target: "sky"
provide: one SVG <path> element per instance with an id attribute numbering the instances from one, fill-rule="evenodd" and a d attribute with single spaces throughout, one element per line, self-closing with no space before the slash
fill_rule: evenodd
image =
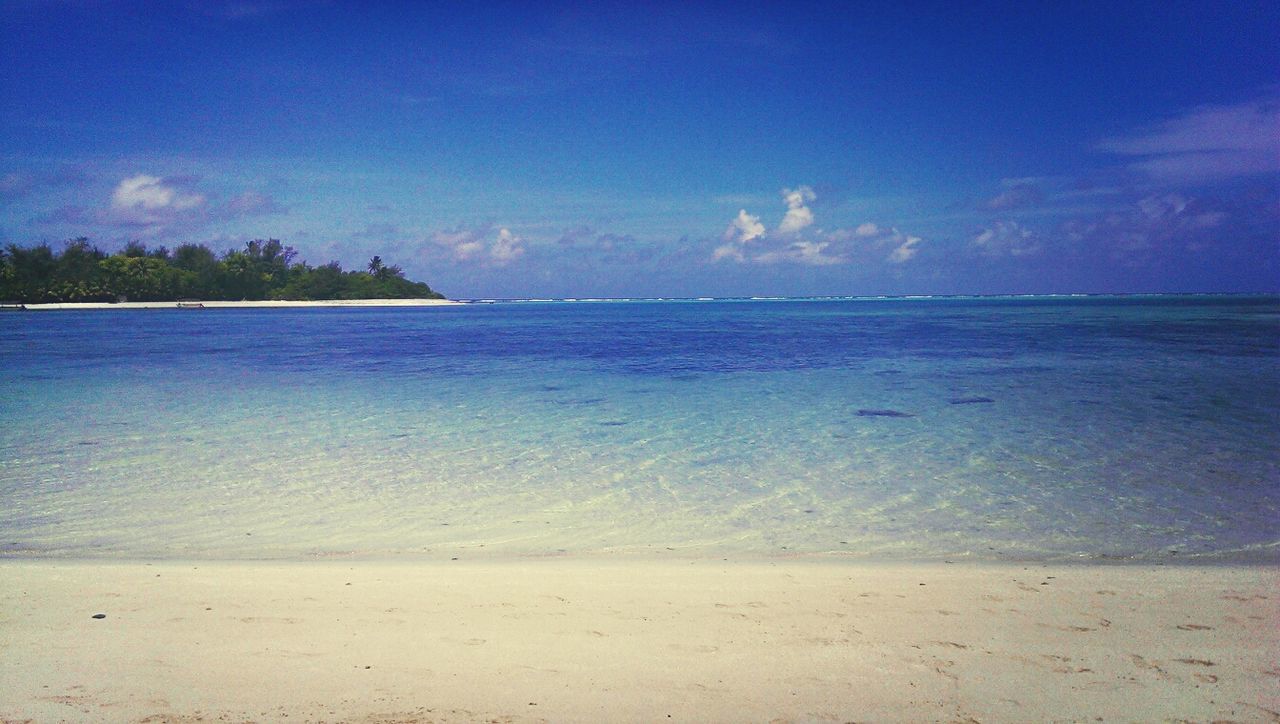
<path id="1" fill-rule="evenodd" d="M 362 268 L 374 254 L 452 297 L 596 297 L 1280 291 L 1280 4 L 1273 2 L 1099 2 L 579 3 L 422 3 L 256 0 L 143 2 L 10 0 L 0 5 L 0 244 L 53 244 L 84 235 L 109 252 L 136 240 L 154 247 L 200 242 L 222 252 L 256 238 L 279 238 L 310 263 Z"/>

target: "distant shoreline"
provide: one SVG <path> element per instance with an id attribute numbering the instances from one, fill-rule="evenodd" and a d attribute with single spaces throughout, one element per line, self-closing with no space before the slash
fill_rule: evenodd
<path id="1" fill-rule="evenodd" d="M 8 309 L 23 309 L 31 311 L 153 309 L 182 309 L 187 310 L 241 308 L 317 308 L 340 307 L 406 307 L 455 306 L 464 304 L 455 300 L 416 298 L 412 299 L 378 299 L 302 301 L 294 300 L 226 301 L 204 301 L 196 300 L 148 302 L 90 303 L 33 303 L 2 305 Z"/>
<path id="2" fill-rule="evenodd" d="M 1237 299 L 1275 299 L 1280 293 L 1266 292 L 1233 293 L 1221 292 L 1195 292 L 1189 293 L 1050 294 L 969 295 L 840 296 L 778 297 L 561 297 L 515 298 L 482 297 L 455 299 L 414 298 L 406 299 L 385 298 L 379 299 L 329 300 L 302 301 L 298 300 L 222 301 L 185 300 L 175 301 L 105 303 L 101 302 L 28 303 L 20 302 L 0 302 L 0 311 L 28 310 L 37 311 L 65 310 L 129 309 L 267 308 L 350 307 L 395 307 L 585 303 L 720 302 L 821 302 L 844 301 L 858 302 L 1040 301 L 1097 301 L 1102 300 L 1135 301 L 1151 299 L 1204 298 Z"/>

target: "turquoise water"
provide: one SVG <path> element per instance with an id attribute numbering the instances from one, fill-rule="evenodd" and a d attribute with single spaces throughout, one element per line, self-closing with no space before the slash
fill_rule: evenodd
<path id="1" fill-rule="evenodd" d="M 0 312 L 0 555 L 164 558 L 453 557 L 578 554 L 737 556 L 813 555 L 903 559 L 1280 560 L 1280 298 L 1150 297 L 1113 298 L 521 303 L 435 308 Z"/>

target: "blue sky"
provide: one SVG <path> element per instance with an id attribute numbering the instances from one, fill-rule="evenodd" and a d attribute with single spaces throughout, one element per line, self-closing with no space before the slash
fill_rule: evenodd
<path id="1" fill-rule="evenodd" d="M 314 265 L 334 260 L 357 269 L 375 253 L 454 297 L 886 294 L 1280 290 L 1280 11 L 1276 3 L 1061 3 L 481 4 L 242 1 L 148 3 L 10 1 L 0 10 L 0 243 L 54 243 L 83 234 L 108 250 L 135 239 L 157 246 L 199 241 L 222 251 L 258 237 L 281 238 Z"/>

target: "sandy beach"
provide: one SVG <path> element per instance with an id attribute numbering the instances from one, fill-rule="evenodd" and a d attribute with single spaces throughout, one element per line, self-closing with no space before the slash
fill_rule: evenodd
<path id="1" fill-rule="evenodd" d="M 791 560 L 744 562 L 693 560 L 546 559 L 467 562 L 67 562 L 11 560 L 0 563 L 0 717 L 7 721 L 461 721 L 888 721 L 1280 721 L 1280 610 L 1276 567 L 1159 567 L 1015 564 L 876 564 Z"/>
<path id="2" fill-rule="evenodd" d="M 291 301 L 281 300 L 237 301 L 190 301 L 91 303 L 69 303 L 23 304 L 21 308 L 34 311 L 124 309 L 179 309 L 260 308 L 354 307 L 414 307 L 459 305 L 463 303 L 445 299 L 362 299 L 352 300 Z"/>

